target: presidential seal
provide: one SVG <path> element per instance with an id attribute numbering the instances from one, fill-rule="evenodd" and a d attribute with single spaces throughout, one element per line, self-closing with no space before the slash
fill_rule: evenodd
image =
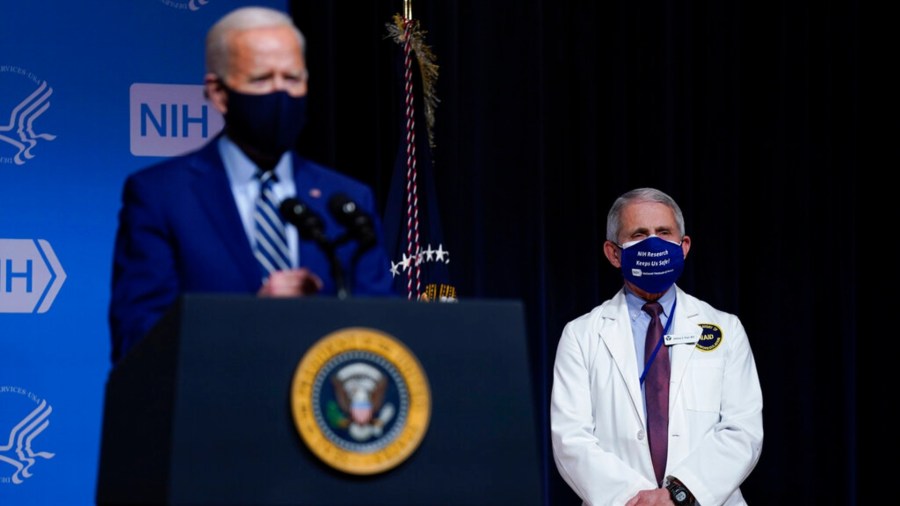
<path id="1" fill-rule="evenodd" d="M 359 327 L 338 330 L 322 338 L 307 351 L 296 368 L 291 389 L 291 404 L 294 423 L 305 444 L 318 458 L 333 468 L 353 475 L 371 475 L 392 469 L 407 459 L 421 443 L 429 424 L 431 408 L 430 388 L 423 370 L 415 356 L 398 339 L 377 330 Z"/>

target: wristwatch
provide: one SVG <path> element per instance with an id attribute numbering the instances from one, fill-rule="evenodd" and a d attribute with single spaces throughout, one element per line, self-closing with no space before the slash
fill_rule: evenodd
<path id="1" fill-rule="evenodd" d="M 678 479 L 672 476 L 667 476 L 665 479 L 665 487 L 669 492 L 673 503 L 677 506 L 692 506 L 697 504 L 695 499 L 687 487 Z"/>

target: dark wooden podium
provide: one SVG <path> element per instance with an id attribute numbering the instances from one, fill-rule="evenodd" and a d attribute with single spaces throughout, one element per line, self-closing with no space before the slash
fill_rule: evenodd
<path id="1" fill-rule="evenodd" d="M 261 299 L 251 296 L 191 295 L 183 297 L 157 327 L 112 370 L 107 381 L 97 495 L 97 504 L 375 505 L 543 504 L 540 446 L 522 306 L 518 301 L 485 300 L 450 303 L 419 303 L 396 299 Z M 324 336 L 347 327 L 367 327 L 388 334 L 402 342 L 419 361 L 430 387 L 431 411 L 427 432 L 414 452 L 396 467 L 373 475 L 352 475 L 325 464 L 306 446 L 294 424 L 291 408 L 292 378 L 303 355 Z"/>

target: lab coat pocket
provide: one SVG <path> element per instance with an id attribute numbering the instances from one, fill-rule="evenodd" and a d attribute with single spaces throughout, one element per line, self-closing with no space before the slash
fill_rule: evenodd
<path id="1" fill-rule="evenodd" d="M 684 385 L 685 401 L 685 406 L 688 410 L 706 412 L 719 412 L 721 403 L 722 385 L 724 374 L 724 360 L 718 359 L 694 359 L 687 368 Z"/>

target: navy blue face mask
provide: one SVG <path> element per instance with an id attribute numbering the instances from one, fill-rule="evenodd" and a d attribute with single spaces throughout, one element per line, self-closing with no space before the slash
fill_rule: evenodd
<path id="1" fill-rule="evenodd" d="M 682 273 L 684 265 L 684 255 L 680 243 L 674 243 L 652 235 L 639 241 L 626 243 L 620 246 L 622 252 L 621 257 L 621 268 L 625 279 L 647 293 L 656 294 L 665 292 L 675 283 Z"/>
<path id="2" fill-rule="evenodd" d="M 293 97 L 284 90 L 266 94 L 247 94 L 225 87 L 228 96 L 227 111 L 225 115 L 226 129 L 229 136 L 239 144 L 244 144 L 255 150 L 260 154 L 277 158 L 286 151 L 293 148 L 306 122 L 306 96 Z"/>

